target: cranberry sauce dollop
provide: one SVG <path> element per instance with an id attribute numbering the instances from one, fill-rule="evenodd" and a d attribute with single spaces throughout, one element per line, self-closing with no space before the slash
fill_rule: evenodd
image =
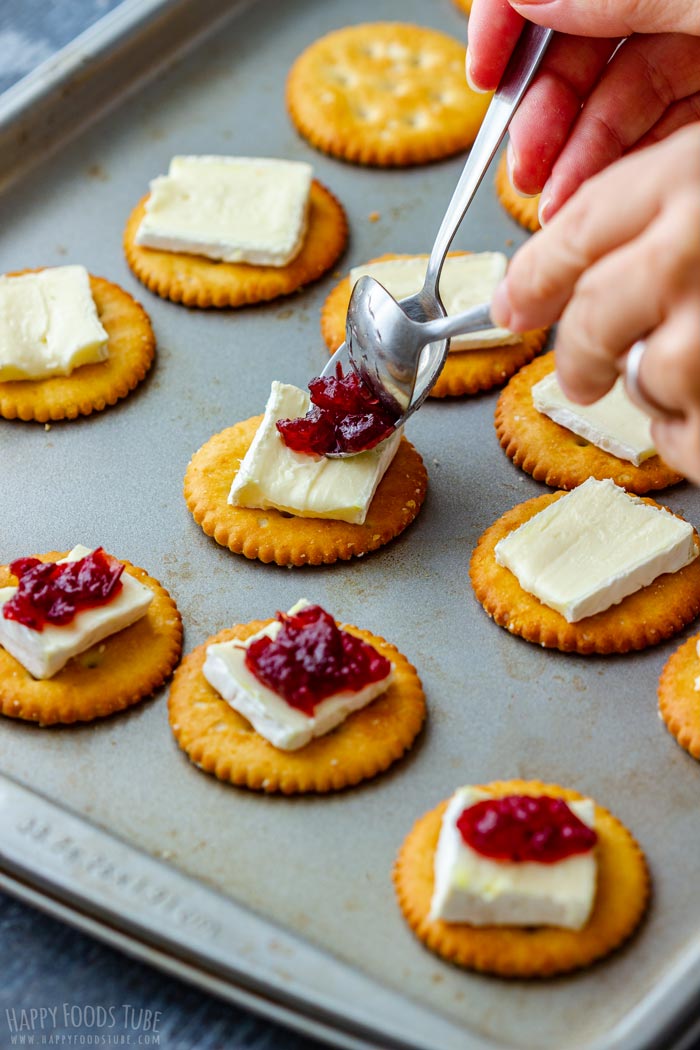
<path id="1" fill-rule="evenodd" d="M 370 645 L 338 627 L 332 617 L 318 605 L 309 605 L 292 615 L 278 612 L 276 618 L 283 625 L 275 639 L 265 636 L 254 641 L 246 650 L 245 665 L 260 682 L 285 699 L 290 705 L 312 717 L 316 705 L 329 696 L 340 691 L 357 691 L 386 677 L 392 668 L 390 662 Z"/>
<path id="2" fill-rule="evenodd" d="M 344 376 L 339 366 L 336 376 L 314 378 L 308 383 L 312 407 L 304 418 L 278 420 L 276 426 L 286 445 L 296 452 L 321 455 L 344 452 L 355 453 L 368 450 L 390 435 L 400 414 L 399 404 L 388 404 L 380 400 L 370 389 L 357 372 L 351 371 Z"/>
<path id="3" fill-rule="evenodd" d="M 457 826 L 465 843 L 480 854 L 495 860 L 516 862 L 531 861 L 547 864 L 554 863 L 573 855 L 587 852 L 593 848 L 597 840 L 597 833 L 580 820 L 562 799 L 545 796 L 535 797 L 513 795 L 481 801 L 466 808 L 457 820 Z"/>
<path id="4" fill-rule="evenodd" d="M 120 578 L 124 569 L 123 564 L 99 547 L 84 557 L 77 560 L 60 564 L 52 562 L 44 563 L 33 557 L 20 558 L 10 564 L 10 570 L 19 580 L 18 589 L 11 599 L 4 604 L 2 610 L 4 618 L 15 620 L 36 631 L 42 631 L 46 624 L 64 625 L 72 621 L 78 612 L 105 604 L 122 589 Z"/>

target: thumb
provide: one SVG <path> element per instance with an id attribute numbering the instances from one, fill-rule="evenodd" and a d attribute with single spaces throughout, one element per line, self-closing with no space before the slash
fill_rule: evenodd
<path id="1" fill-rule="evenodd" d="M 561 33 L 594 37 L 624 37 L 636 33 L 679 32 L 700 33 L 700 5 L 687 3 L 683 0 L 630 0 L 552 0 L 510 0 L 512 6 L 518 13 L 531 21 L 550 27 Z"/>

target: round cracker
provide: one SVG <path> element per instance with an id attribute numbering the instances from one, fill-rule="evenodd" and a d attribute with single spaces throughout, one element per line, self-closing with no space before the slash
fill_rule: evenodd
<path id="1" fill-rule="evenodd" d="M 147 197 L 143 198 L 131 213 L 124 232 L 124 250 L 128 264 L 138 279 L 159 296 L 190 307 L 229 308 L 271 300 L 287 295 L 320 278 L 337 260 L 344 250 L 348 235 L 347 219 L 343 207 L 330 191 L 314 179 L 311 185 L 307 232 L 300 252 L 288 265 L 280 267 L 224 262 L 197 255 L 142 247 L 136 243 L 135 236 L 144 214 Z"/>
<path id="2" fill-rule="evenodd" d="M 387 543 L 403 531 L 415 518 L 424 500 L 427 486 L 427 475 L 421 456 L 406 439 L 402 438 L 395 456 L 379 484 L 363 524 L 353 524 L 330 519 L 296 517 L 271 509 L 261 510 L 230 506 L 227 502 L 230 486 L 262 420 L 261 415 L 239 423 L 215 435 L 196 452 L 187 468 L 184 483 L 185 500 L 198 525 L 218 543 L 248 558 L 285 566 L 320 565 L 363 555 Z"/>
<path id="3" fill-rule="evenodd" d="M 685 478 L 666 464 L 658 454 L 645 460 L 638 466 L 603 450 L 554 421 L 536 409 L 532 399 L 532 386 L 555 370 L 555 353 L 550 352 L 527 365 L 513 377 L 499 397 L 495 413 L 495 427 L 500 444 L 515 464 L 536 479 L 556 488 L 572 489 L 591 477 L 601 480 L 610 478 L 618 485 L 635 494 L 661 489 L 680 482 Z"/>
<path id="4" fill-rule="evenodd" d="M 120 287 L 100 277 L 89 275 L 91 290 L 99 318 L 108 335 L 108 357 L 105 361 L 80 366 L 68 376 L 56 376 L 43 379 L 0 381 L 0 417 L 42 422 L 70 419 L 104 409 L 127 395 L 146 375 L 154 358 L 155 339 L 148 315 L 136 300 Z M 38 271 L 19 271 L 11 276 Z"/>
<path id="5" fill-rule="evenodd" d="M 677 740 L 679 744 L 695 758 L 700 758 L 700 691 L 697 687 L 700 682 L 700 658 L 698 654 L 698 646 L 700 635 L 695 635 L 684 642 L 669 659 L 663 668 L 658 687 L 659 712 L 668 729 Z"/>
<path id="6" fill-rule="evenodd" d="M 476 394 L 502 385 L 520 368 L 532 360 L 545 343 L 548 329 L 544 328 L 525 333 L 519 343 L 498 347 L 450 352 L 439 376 L 430 393 L 431 397 L 438 398 Z M 321 334 L 330 352 L 334 353 L 345 339 L 345 322 L 352 289 L 348 275 L 334 287 L 325 300 L 321 314 Z M 369 260 L 367 264 L 412 256 L 388 253 Z M 448 254 L 453 257 L 470 253 L 455 251 Z"/>
<path id="7" fill-rule="evenodd" d="M 579 931 L 554 927 L 474 926 L 464 923 L 451 923 L 428 919 L 434 883 L 434 855 L 447 802 L 443 802 L 418 820 L 403 844 L 394 867 L 393 878 L 401 910 L 414 933 L 428 948 L 448 961 L 470 969 L 506 977 L 543 978 L 585 967 L 616 949 L 634 933 L 646 910 L 650 891 L 650 881 L 644 854 L 626 827 L 605 808 L 595 804 L 597 883 L 593 909 L 587 924 Z M 513 794 L 550 795 L 570 802 L 583 798 L 578 792 L 537 781 L 511 780 L 486 784 L 483 788 L 497 797 Z"/>
<path id="8" fill-rule="evenodd" d="M 496 623 L 526 640 L 546 647 L 583 654 L 595 653 L 603 655 L 647 648 L 675 635 L 700 614 L 700 557 L 677 572 L 663 574 L 647 586 L 625 597 L 622 601 L 592 616 L 570 623 L 558 612 L 541 603 L 536 597 L 523 589 L 513 573 L 496 562 L 494 548 L 501 539 L 553 502 L 565 496 L 566 492 L 544 494 L 518 505 L 500 517 L 481 537 L 472 555 L 470 575 L 476 598 Z M 659 504 L 649 498 L 644 498 L 645 503 L 658 508 Z M 694 531 L 695 548 L 700 550 L 700 540 Z"/>
<path id="9" fill-rule="evenodd" d="M 352 626 L 342 625 L 343 629 L 364 640 L 394 664 L 395 678 L 387 690 L 364 708 L 353 713 L 331 732 L 316 738 L 297 751 L 285 751 L 274 747 L 219 695 L 202 674 L 207 645 L 236 639 L 245 640 L 272 621 L 257 621 L 223 630 L 186 656 L 173 679 L 168 703 L 170 724 L 178 744 L 198 767 L 226 782 L 269 793 L 295 794 L 312 792 L 325 793 L 345 788 L 383 772 L 404 754 L 418 735 L 425 717 L 425 701 L 422 686 L 415 669 L 397 649 L 382 638 Z"/>
<path id="10" fill-rule="evenodd" d="M 518 193 L 511 184 L 508 174 L 506 155 L 503 151 L 497 166 L 495 178 L 495 187 L 498 198 L 505 210 L 520 224 L 532 232 L 538 231 L 541 227 L 538 211 L 540 199 L 540 194 L 529 197 Z"/>
<path id="11" fill-rule="evenodd" d="M 90 721 L 128 708 L 154 692 L 166 681 L 180 658 L 182 646 L 182 623 L 176 604 L 161 584 L 142 569 L 122 559 L 126 571 L 155 594 L 146 614 L 132 625 L 110 636 L 71 660 L 50 679 L 37 680 L 0 645 L 0 712 L 7 716 L 48 725 Z M 0 567 L 0 587 L 16 585 L 16 579 L 7 565 Z M 61 560 L 67 552 L 51 552 L 34 556 L 45 562 Z"/>
<path id="12" fill-rule="evenodd" d="M 473 143 L 488 106 L 490 95 L 476 93 L 465 84 L 465 44 L 435 30 L 404 23 L 377 22 L 345 27 L 316 40 L 295 61 L 287 78 L 286 99 L 290 116 L 300 134 L 321 151 L 353 163 L 385 167 L 418 165 L 461 152 Z"/>

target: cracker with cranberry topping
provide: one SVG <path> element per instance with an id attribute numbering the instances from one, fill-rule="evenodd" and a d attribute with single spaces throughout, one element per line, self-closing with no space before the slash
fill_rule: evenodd
<path id="1" fill-rule="evenodd" d="M 678 571 L 664 573 L 647 585 L 600 612 L 569 623 L 562 614 L 546 605 L 522 587 L 514 573 L 496 561 L 494 550 L 499 541 L 555 501 L 568 494 L 561 491 L 539 496 L 516 506 L 504 514 L 483 533 L 471 557 L 470 575 L 476 598 L 496 623 L 526 640 L 546 647 L 583 654 L 611 654 L 643 649 L 659 643 L 676 634 L 700 614 L 700 558 L 696 558 Z M 642 502 L 658 509 L 665 509 L 650 498 L 642 498 Z M 694 531 L 694 546 L 700 549 L 700 539 Z"/>
<path id="2" fill-rule="evenodd" d="M 155 340 L 149 317 L 138 302 L 119 286 L 102 278 L 90 275 L 90 287 L 100 321 L 108 334 L 108 356 L 105 361 L 82 365 L 67 376 L 53 376 L 44 379 L 0 381 L 0 416 L 9 419 L 44 422 L 70 419 L 100 411 L 126 396 L 144 378 L 152 363 L 155 352 Z M 16 276 L 33 271 L 21 271 L 7 276 Z"/>
<path id="3" fill-rule="evenodd" d="M 232 708 L 207 681 L 202 671 L 208 645 L 237 639 L 244 641 L 271 622 L 263 619 L 220 631 L 184 658 L 173 679 L 169 697 L 169 720 L 178 744 L 198 767 L 224 781 L 254 790 L 281 794 L 325 793 L 349 787 L 383 772 L 410 748 L 421 729 L 425 716 L 425 701 L 421 682 L 413 666 L 395 647 L 382 638 L 352 626 L 342 625 L 342 629 L 365 641 L 394 664 L 394 676 L 388 688 L 364 708 L 355 711 L 339 726 L 295 751 L 280 750 L 255 731 L 247 719 Z"/>
<path id="4" fill-rule="evenodd" d="M 422 164 L 466 150 L 473 143 L 488 106 L 490 95 L 473 92 L 465 81 L 465 45 L 442 32 L 410 24 L 381 22 L 344 27 L 313 42 L 295 61 L 287 78 L 286 103 L 292 120 L 300 134 L 321 151 L 353 163 L 386 167 L 401 167 Z"/>
<path id="5" fill-rule="evenodd" d="M 444 366 L 430 393 L 431 397 L 438 398 L 476 394 L 502 385 L 521 367 L 531 361 L 542 348 L 546 340 L 548 329 L 542 328 L 525 333 L 518 343 L 487 348 L 456 351 L 448 353 Z M 334 353 L 345 340 L 345 322 L 352 290 L 349 276 L 344 278 L 331 290 L 324 303 L 321 314 L 321 333 L 330 352 Z M 370 260 L 367 265 L 378 262 L 404 258 L 409 256 L 388 253 Z M 448 253 L 452 258 L 468 253 L 456 251 Z"/>
<path id="6" fill-rule="evenodd" d="M 659 712 L 670 733 L 677 739 L 678 743 L 696 759 L 700 758 L 700 635 L 695 635 L 684 642 L 676 652 L 671 655 L 663 669 L 658 686 L 658 698 Z"/>
<path id="7" fill-rule="evenodd" d="M 597 884 L 592 914 L 584 927 L 576 930 L 553 927 L 473 926 L 466 923 L 450 923 L 429 918 L 434 882 L 434 858 L 446 801 L 418 820 L 402 845 L 394 867 L 393 878 L 400 907 L 406 920 L 417 937 L 430 949 L 451 963 L 478 971 L 506 977 L 543 978 L 585 967 L 613 951 L 629 938 L 641 921 L 649 902 L 650 882 L 646 862 L 640 847 L 625 826 L 602 806 L 595 805 Z M 583 797 L 575 791 L 534 781 L 511 780 L 490 783 L 483 788 L 495 797 L 511 795 L 546 795 L 572 802 Z"/>
<path id="8" fill-rule="evenodd" d="M 412 444 L 402 437 L 395 456 L 379 484 L 363 524 L 353 524 L 338 520 L 294 516 L 272 509 L 259 510 L 228 505 L 227 500 L 232 481 L 264 417 L 257 416 L 237 424 L 215 435 L 196 452 L 187 468 L 184 481 L 185 500 L 197 524 L 218 543 L 245 557 L 283 566 L 319 565 L 361 556 L 382 546 L 397 536 L 414 520 L 424 500 L 427 486 L 427 474 L 421 457 Z"/>
<path id="9" fill-rule="evenodd" d="M 495 187 L 498 199 L 506 211 L 521 225 L 532 232 L 536 232 L 541 228 L 538 211 L 540 199 L 540 194 L 529 197 L 518 193 L 511 184 L 507 167 L 506 153 L 503 151 L 497 166 L 495 178 Z"/>
<path id="10" fill-rule="evenodd" d="M 153 592 L 154 597 L 146 613 L 139 620 L 71 659 L 64 667 L 49 679 L 37 680 L 0 645 L 0 712 L 6 716 L 48 725 L 91 721 L 126 709 L 152 694 L 169 678 L 181 655 L 182 643 L 182 621 L 175 602 L 158 581 L 128 561 L 120 559 L 130 575 Z M 0 567 L 0 587 L 16 586 L 16 580 L 7 565 Z M 67 553 L 52 552 L 33 556 L 44 562 L 53 562 L 65 558 Z"/>
<path id="11" fill-rule="evenodd" d="M 312 180 L 309 202 L 308 228 L 300 251 L 287 265 L 279 266 L 224 262 L 200 255 L 144 247 L 136 243 L 136 235 L 145 213 L 146 196 L 141 200 L 129 216 L 124 235 L 124 249 L 128 264 L 138 279 L 159 296 L 187 306 L 228 308 L 272 300 L 292 293 L 321 277 L 337 260 L 344 250 L 348 235 L 348 225 L 344 209 L 334 195 L 316 180 Z"/>
<path id="12" fill-rule="evenodd" d="M 514 376 L 499 396 L 495 413 L 496 432 L 501 446 L 514 463 L 536 479 L 556 488 L 572 489 L 590 477 L 600 479 L 609 478 L 629 492 L 640 494 L 674 485 L 685 479 L 668 465 L 657 454 L 636 465 L 602 449 L 555 422 L 535 408 L 532 397 L 532 387 L 555 369 L 555 354 L 551 352 L 530 363 Z"/>

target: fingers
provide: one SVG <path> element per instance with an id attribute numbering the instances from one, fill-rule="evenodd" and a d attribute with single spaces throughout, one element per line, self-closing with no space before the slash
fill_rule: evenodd
<path id="1" fill-rule="evenodd" d="M 610 389 L 619 371 L 619 359 L 635 341 L 645 336 L 646 348 L 638 369 L 639 387 L 643 395 L 670 415 L 688 415 L 693 405 L 700 404 L 700 205 L 700 189 L 680 194 L 638 237 L 604 258 L 583 275 L 561 319 L 556 339 L 557 370 L 562 388 L 573 400 L 589 404 Z"/>
<path id="2" fill-rule="evenodd" d="M 518 191 L 528 194 L 539 193 L 549 177 L 554 163 L 566 142 L 571 128 L 580 112 L 582 103 L 598 80 L 617 44 L 617 40 L 597 40 L 578 37 L 554 37 L 537 75 L 510 124 L 510 174 L 512 183 Z M 543 114 L 548 116 L 543 123 Z"/>
<path id="3" fill-rule="evenodd" d="M 693 94 L 669 107 L 661 119 L 640 139 L 634 148 L 644 148 L 666 138 L 682 127 L 700 120 L 700 91 Z"/>
<path id="4" fill-rule="evenodd" d="M 659 452 L 666 462 L 696 483 L 700 483 L 700 306 L 689 299 L 674 314 L 665 325 L 661 327 L 650 337 L 642 362 L 644 373 L 643 382 L 654 388 L 659 396 L 678 400 L 681 404 L 672 407 L 672 413 L 667 418 L 654 420 L 652 424 L 652 437 Z M 676 394 L 666 388 L 668 375 L 673 375 Z"/>
<path id="5" fill-rule="evenodd" d="M 514 331 L 524 331 L 550 324 L 558 319 L 582 274 L 599 259 L 636 236 L 651 220 L 658 210 L 661 191 L 658 160 L 654 163 L 651 157 L 667 149 L 664 143 L 624 159 L 613 168 L 586 183 L 546 227 L 527 242 L 512 259 L 506 278 L 493 298 L 492 314 L 497 323 Z"/>
<path id="6" fill-rule="evenodd" d="M 523 17 L 548 26 L 562 33 L 602 37 L 625 37 L 634 32 L 649 33 L 674 31 L 700 34 L 700 11 L 697 4 L 683 0 L 617 0 L 613 3 L 608 0 L 513 0 L 513 6 Z"/>
<path id="7" fill-rule="evenodd" d="M 522 29 L 523 18 L 515 12 L 507 0 L 473 0 L 468 27 L 467 77 L 471 86 L 479 90 L 495 90 L 506 66 L 508 60 Z"/>
<path id="8" fill-rule="evenodd" d="M 543 193 L 540 215 L 547 222 L 584 181 L 622 156 L 648 134 L 674 103 L 700 91 L 700 39 L 678 34 L 662 34 L 648 37 L 635 36 L 621 46 L 609 64 L 584 106 L 567 142 L 554 164 L 551 177 Z"/>

